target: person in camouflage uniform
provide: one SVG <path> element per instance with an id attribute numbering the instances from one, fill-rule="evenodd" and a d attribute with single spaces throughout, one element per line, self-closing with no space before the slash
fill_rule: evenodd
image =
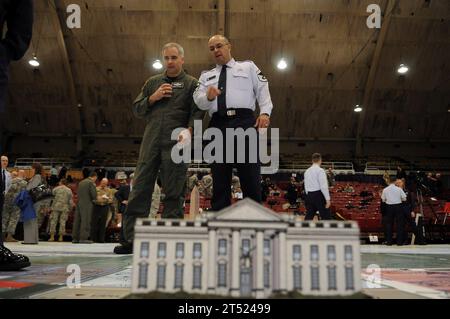
<path id="1" fill-rule="evenodd" d="M 20 192 L 26 188 L 27 184 L 24 178 L 25 172 L 22 170 L 18 172 L 14 171 L 12 174 L 11 186 L 5 196 L 4 210 L 4 214 L 2 222 L 3 233 L 6 235 L 5 242 L 18 242 L 13 237 L 18 223 L 20 218 L 20 208 L 15 205 L 15 199 Z"/>
<path id="2" fill-rule="evenodd" d="M 211 198 L 213 193 L 213 179 L 212 174 L 211 172 L 201 178 L 201 183 L 200 192 L 207 198 Z"/>
<path id="3" fill-rule="evenodd" d="M 161 190 L 157 182 L 155 182 L 155 185 L 154 190 L 152 196 L 152 201 L 150 211 L 150 218 L 155 219 L 157 219 L 157 215 L 159 211 L 161 194 Z"/>
<path id="4" fill-rule="evenodd" d="M 236 175 L 233 172 L 232 177 L 232 187 L 233 191 L 237 191 L 236 190 L 241 188 L 240 182 L 240 178 Z"/>
<path id="5" fill-rule="evenodd" d="M 59 185 L 52 190 L 54 197 L 51 207 L 52 212 L 50 216 L 50 237 L 49 241 L 51 242 L 55 241 L 56 226 L 59 222 L 59 237 L 58 241 L 61 242 L 63 241 L 63 236 L 65 233 L 65 227 L 68 217 L 68 216 L 74 205 L 73 200 L 73 195 L 71 189 L 66 185 L 68 184 L 66 179 L 62 179 L 59 183 Z"/>
<path id="6" fill-rule="evenodd" d="M 112 199 L 112 203 L 110 206 L 110 208 L 107 217 L 106 226 L 105 224 L 106 230 L 112 221 L 113 225 L 117 219 L 118 209 L 118 202 L 116 197 L 115 196 L 118 190 L 115 185 L 112 184 L 110 188 L 111 189 L 111 193 L 113 197 Z"/>
<path id="7" fill-rule="evenodd" d="M 195 186 L 199 186 L 199 182 L 197 174 L 198 173 L 192 172 L 190 176 L 187 179 L 187 192 L 190 197 L 192 191 Z"/>

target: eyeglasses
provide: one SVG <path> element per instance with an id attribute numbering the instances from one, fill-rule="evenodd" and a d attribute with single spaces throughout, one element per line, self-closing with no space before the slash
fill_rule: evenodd
<path id="1" fill-rule="evenodd" d="M 222 48 L 224 46 L 229 44 L 227 43 L 219 43 L 214 46 L 211 46 L 209 47 L 210 51 L 214 51 L 216 49 L 218 50 Z"/>

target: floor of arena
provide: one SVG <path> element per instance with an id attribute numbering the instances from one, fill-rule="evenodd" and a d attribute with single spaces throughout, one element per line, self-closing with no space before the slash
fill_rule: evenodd
<path id="1" fill-rule="evenodd" d="M 112 253 L 113 247 L 117 244 L 74 245 L 70 243 L 55 243 L 41 242 L 37 245 L 22 245 L 18 243 L 8 243 L 7 247 L 15 252 L 25 254 L 30 257 L 32 267 L 16 272 L 0 272 L 0 298 L 63 299 L 109 299 L 124 298 L 130 293 L 132 256 L 119 256 Z M 439 245 L 390 247 L 375 245 L 361 245 L 362 272 L 361 276 L 363 292 L 373 298 L 390 299 L 437 299 L 450 298 L 450 245 Z M 66 282 L 71 273 L 67 271 L 68 265 L 79 264 L 81 271 L 81 288 L 70 288 Z M 379 266 L 382 280 L 377 280 L 376 272 L 367 271 L 369 265 L 371 269 Z"/>

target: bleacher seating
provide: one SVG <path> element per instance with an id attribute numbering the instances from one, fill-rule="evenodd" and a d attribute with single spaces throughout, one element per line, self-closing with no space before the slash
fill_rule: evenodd
<path id="1" fill-rule="evenodd" d="M 351 220 L 358 221 L 362 235 L 375 234 L 380 234 L 383 232 L 381 220 L 380 205 L 380 192 L 383 188 L 382 184 L 352 181 L 337 181 L 330 191 L 332 205 L 331 210 L 336 219 Z M 296 207 L 291 207 L 285 197 L 286 192 L 289 182 L 285 180 L 276 183 L 277 189 L 277 193 L 269 195 L 263 205 L 278 213 L 285 213 L 299 215 L 303 215 L 307 211 L 304 204 L 301 200 Z M 437 212 L 442 211 L 445 204 L 445 200 L 435 200 L 431 198 L 425 198 L 423 206 L 424 218 L 425 225 L 433 224 L 438 216 Z M 203 211 L 211 209 L 211 199 L 200 196 L 200 207 Z M 74 210 L 71 211 L 66 227 L 68 235 L 71 233 L 74 216 Z M 77 203 L 77 195 L 78 181 L 68 185 L 73 190 L 74 198 L 74 202 Z M 373 199 L 367 202 L 367 205 L 361 205 L 361 201 L 368 196 L 360 196 L 363 191 L 369 193 Z M 189 198 L 189 194 L 186 194 L 185 213 L 188 216 L 190 207 Z M 348 184 L 353 187 L 354 192 L 350 193 L 343 192 L 342 189 Z M 119 228 L 117 227 L 111 228 L 107 230 L 108 234 L 114 233 L 118 234 Z M 159 215 L 163 211 L 164 205 L 162 200 L 159 209 Z M 109 180 L 112 184 L 119 185 L 119 180 Z M 450 224 L 450 218 L 447 218 L 446 224 Z M 233 204 L 238 200 L 232 199 Z M 72 173 L 74 178 L 77 175 Z"/>

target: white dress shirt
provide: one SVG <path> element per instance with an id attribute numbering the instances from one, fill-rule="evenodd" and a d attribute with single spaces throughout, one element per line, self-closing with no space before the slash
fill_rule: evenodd
<path id="1" fill-rule="evenodd" d="M 255 110 L 255 103 L 257 99 L 260 109 L 260 114 L 264 113 L 270 116 L 273 108 L 267 79 L 254 63 L 251 61 L 236 62 L 233 58 L 227 64 L 226 99 L 227 108 L 235 109 L 244 108 Z M 209 112 L 210 117 L 218 110 L 217 102 L 217 98 L 212 101 L 207 100 L 207 93 L 208 87 L 212 86 L 217 88 L 222 67 L 221 65 L 217 65 L 214 69 L 202 73 L 199 80 L 199 85 L 193 95 L 194 100 L 199 109 Z"/>
<path id="2" fill-rule="evenodd" d="M 314 164 L 304 172 L 304 186 L 306 194 L 309 192 L 321 191 L 327 201 L 329 201 L 330 197 L 328 183 L 326 174 L 325 170 L 318 165 Z"/>
<path id="3" fill-rule="evenodd" d="M 403 190 L 399 187 L 393 184 L 392 184 L 387 187 L 383 189 L 381 199 L 382 197 L 382 201 L 389 205 L 401 204 L 404 200 L 405 202 L 407 198 L 407 196 Z"/>
<path id="4" fill-rule="evenodd" d="M 11 174 L 5 169 L 2 168 L 0 172 L 3 174 L 4 171 L 5 181 L 4 180 L 5 185 L 5 190 L 4 194 L 6 194 L 9 190 L 11 186 L 12 182 Z"/>

